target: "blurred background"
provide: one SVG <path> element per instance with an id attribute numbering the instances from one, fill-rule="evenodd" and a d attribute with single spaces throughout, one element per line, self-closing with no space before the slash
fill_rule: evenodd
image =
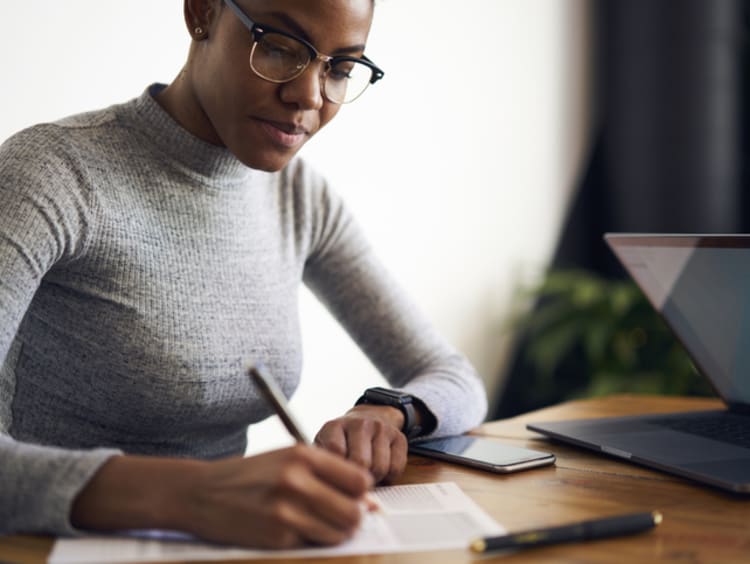
<path id="1" fill-rule="evenodd" d="M 602 241 L 603 232 L 718 233 L 748 232 L 747 184 L 748 116 L 745 106 L 748 77 L 748 2 L 741 0 L 600 0 L 590 5 L 593 25 L 592 137 L 544 279 L 525 294 L 535 301 L 515 325 L 517 339 L 508 362 L 494 417 L 504 417 L 568 398 L 622 392 L 669 394 L 714 395 L 706 380 L 699 375 L 681 347 L 626 276 Z"/>
<path id="2" fill-rule="evenodd" d="M 383 261 L 443 334 L 475 364 L 487 387 L 493 417 L 506 416 L 569 397 L 622 390 L 668 393 L 708 393 L 685 357 L 611 259 L 601 239 L 604 231 L 745 231 L 744 164 L 745 1 L 737 0 L 467 0 L 449 3 L 426 0 L 379 0 L 367 53 L 387 73 L 384 79 L 338 116 L 302 153 L 325 174 L 355 213 Z M 189 40 L 182 18 L 182 0 L 64 0 L 25 0 L 4 5 L 5 29 L 0 38 L 2 78 L 0 140 L 29 125 L 117 103 L 139 96 L 150 83 L 172 81 L 185 61 Z M 364 388 L 384 382 L 364 356 L 306 290 L 301 291 L 305 361 L 302 382 L 291 403 L 309 434 L 351 406 Z M 251 453 L 291 442 L 275 417 L 249 429 Z"/>

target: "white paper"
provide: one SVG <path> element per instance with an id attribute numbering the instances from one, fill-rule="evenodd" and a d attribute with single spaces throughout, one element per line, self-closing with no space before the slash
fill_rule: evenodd
<path id="1" fill-rule="evenodd" d="M 373 494 L 381 506 L 381 511 L 368 513 L 363 520 L 362 526 L 352 539 L 336 547 L 321 547 L 290 550 L 252 550 L 217 546 L 196 541 L 192 538 L 159 531 L 141 532 L 128 536 L 91 536 L 80 538 L 56 540 L 48 564 L 98 564 L 169 561 L 244 559 L 261 558 L 320 557 L 467 548 L 470 542 L 478 537 L 503 534 L 505 530 L 468 497 L 454 482 L 377 487 Z"/>

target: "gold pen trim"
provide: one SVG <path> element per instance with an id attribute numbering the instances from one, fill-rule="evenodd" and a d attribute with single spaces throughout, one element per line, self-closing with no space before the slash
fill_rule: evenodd
<path id="1" fill-rule="evenodd" d="M 480 553 L 484 552 L 486 549 L 486 544 L 484 540 L 482 539 L 476 539 L 470 544 L 470 548 L 472 552 Z"/>
<path id="2" fill-rule="evenodd" d="M 661 524 L 663 520 L 663 516 L 661 512 L 657 511 L 653 511 L 652 514 L 654 524 L 657 525 Z"/>

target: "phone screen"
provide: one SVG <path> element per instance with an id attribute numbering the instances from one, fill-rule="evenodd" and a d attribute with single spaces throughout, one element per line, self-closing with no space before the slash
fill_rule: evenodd
<path id="1" fill-rule="evenodd" d="M 505 473 L 554 463 L 555 459 L 554 454 L 508 445 L 490 438 L 460 435 L 422 441 L 410 444 L 409 451 L 413 453 L 498 472 Z"/>

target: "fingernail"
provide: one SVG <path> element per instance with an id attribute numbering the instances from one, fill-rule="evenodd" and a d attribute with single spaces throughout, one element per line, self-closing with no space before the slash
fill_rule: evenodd
<path id="1" fill-rule="evenodd" d="M 367 512 L 380 512 L 382 508 L 378 500 L 370 493 L 366 493 L 364 497 L 364 501 Z"/>

